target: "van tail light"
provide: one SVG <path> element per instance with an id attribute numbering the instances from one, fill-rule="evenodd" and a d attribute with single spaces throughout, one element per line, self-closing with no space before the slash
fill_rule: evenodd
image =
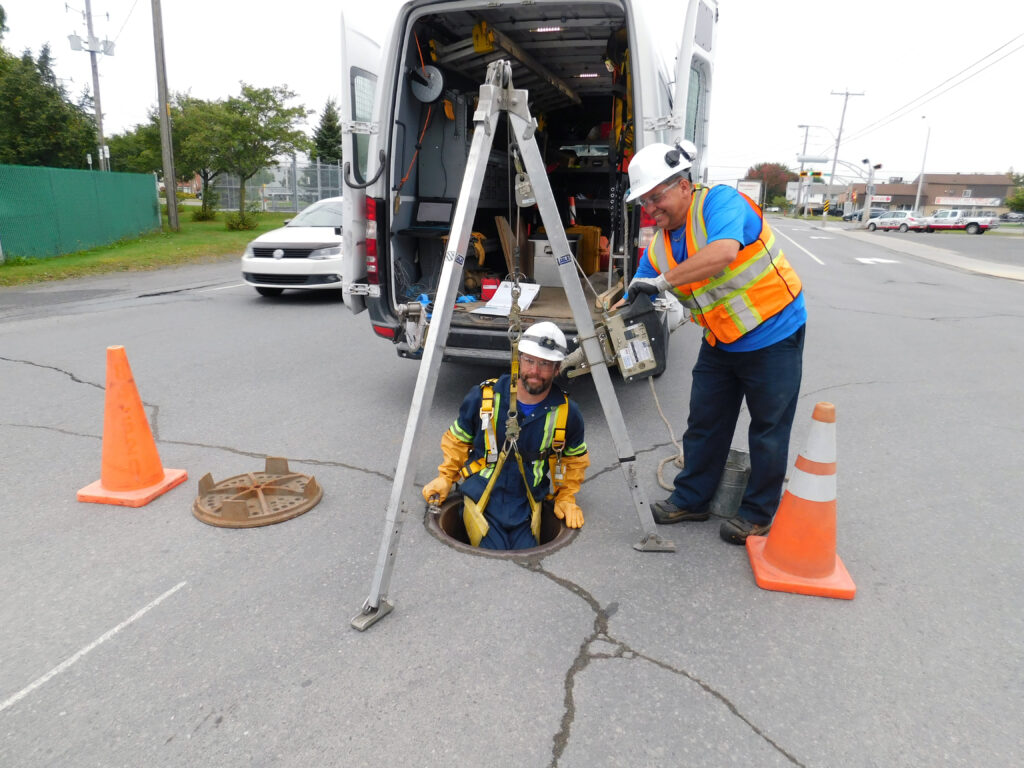
<path id="1" fill-rule="evenodd" d="M 637 264 L 644 251 L 653 239 L 658 229 L 655 219 L 647 213 L 647 211 L 641 208 L 639 233 L 638 234 Z"/>
<path id="2" fill-rule="evenodd" d="M 380 252 L 378 246 L 378 224 L 377 213 L 379 200 L 368 196 L 365 199 L 366 241 L 366 268 L 368 283 L 373 284 L 379 284 L 378 256 Z"/>

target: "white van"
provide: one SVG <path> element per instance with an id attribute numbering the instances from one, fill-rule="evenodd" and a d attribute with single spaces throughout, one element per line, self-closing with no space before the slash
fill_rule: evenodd
<path id="1" fill-rule="evenodd" d="M 529 90 L 529 111 L 538 123 L 537 139 L 554 197 L 590 289 L 585 292 L 609 305 L 654 230 L 639 206 L 625 206 L 628 159 L 645 144 L 690 139 L 699 149 L 692 175 L 698 182 L 704 173 L 718 0 L 682 0 L 655 4 L 641 0 L 591 0 L 585 1 L 411 0 L 400 9 L 383 49 L 342 23 L 342 120 L 345 178 L 343 291 L 345 304 L 356 313 L 367 310 L 374 333 L 392 342 L 401 357 L 420 358 L 423 344 L 422 321 L 437 288 L 451 219 L 458 199 L 472 139 L 474 108 L 490 62 L 501 59 L 511 62 L 513 88 Z M 507 276 L 516 243 L 521 274 L 541 287 L 523 317 L 525 323 L 553 320 L 572 338 L 576 328 L 557 273 L 552 269 L 536 206 L 517 209 L 514 187 L 518 169 L 503 119 L 498 122 L 472 228 L 477 235 L 464 272 L 464 302 L 456 305 L 444 351 L 445 359 L 500 361 L 509 358 L 508 317 L 476 313 L 488 285 Z"/>

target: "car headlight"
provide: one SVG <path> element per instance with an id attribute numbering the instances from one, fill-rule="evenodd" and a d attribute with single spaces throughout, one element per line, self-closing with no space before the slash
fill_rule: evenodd
<path id="1" fill-rule="evenodd" d="M 340 256 L 342 252 L 341 245 L 324 248 L 311 251 L 308 257 L 310 259 L 318 259 L 320 260 Z"/>

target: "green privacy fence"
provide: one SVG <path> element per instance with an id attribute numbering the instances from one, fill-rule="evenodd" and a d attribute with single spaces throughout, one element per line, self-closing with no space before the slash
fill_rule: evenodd
<path id="1" fill-rule="evenodd" d="M 155 180 L 150 175 L 7 165 L 0 165 L 0 247 L 5 258 L 18 257 L 45 258 L 79 251 L 160 229 L 161 223 Z"/>

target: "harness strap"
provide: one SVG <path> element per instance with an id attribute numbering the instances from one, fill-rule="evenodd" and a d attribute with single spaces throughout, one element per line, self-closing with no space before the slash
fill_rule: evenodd
<path id="1" fill-rule="evenodd" d="M 553 454 L 556 458 L 554 477 L 558 482 L 563 479 L 561 459 L 564 451 L 566 439 L 566 429 L 568 414 L 568 398 L 565 396 L 564 402 L 556 408 L 555 420 L 551 448 L 546 451 L 528 455 L 529 461 L 538 461 L 548 458 Z M 497 459 L 497 454 L 493 460 L 489 460 L 489 454 L 474 460 L 460 469 L 461 478 L 467 479 L 471 476 L 478 473 L 488 466 L 495 463 Z M 485 432 L 485 442 L 488 446 L 495 445 L 496 441 L 493 436 L 493 417 L 490 421 L 491 433 Z M 515 448 L 516 454 L 523 455 L 516 444 Z M 481 417 L 483 422 L 483 409 L 481 409 Z M 488 443 L 489 433 L 491 438 Z"/>
<path id="2" fill-rule="evenodd" d="M 556 459 L 553 474 L 553 479 L 557 482 L 563 481 L 564 477 L 562 466 L 562 457 L 565 446 L 566 438 L 566 427 L 569 409 L 568 404 L 568 397 L 564 395 L 564 402 L 558 406 L 556 413 L 556 417 L 551 446 L 551 452 L 555 454 Z"/>
<path id="3" fill-rule="evenodd" d="M 484 433 L 485 449 L 485 464 L 494 464 L 498 458 L 498 450 L 496 434 L 496 428 L 494 422 L 494 385 L 498 379 L 491 379 L 481 383 L 482 400 L 480 412 L 481 426 Z M 465 473 L 463 477 L 469 477 Z"/>

